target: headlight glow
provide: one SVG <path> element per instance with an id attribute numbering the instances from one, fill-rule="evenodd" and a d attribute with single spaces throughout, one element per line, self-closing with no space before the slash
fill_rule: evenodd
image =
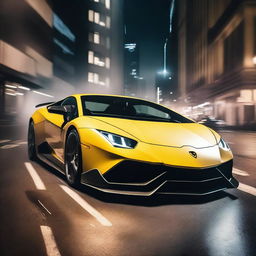
<path id="1" fill-rule="evenodd" d="M 219 143 L 219 147 L 222 149 L 228 151 L 226 150 L 230 150 L 230 148 L 226 142 L 221 138 Z"/>
<path id="2" fill-rule="evenodd" d="M 115 134 L 108 132 L 100 130 L 95 130 L 98 132 L 106 139 L 110 142 L 112 146 L 122 148 L 133 149 L 137 145 L 137 141 L 136 141 L 132 139 Z"/>

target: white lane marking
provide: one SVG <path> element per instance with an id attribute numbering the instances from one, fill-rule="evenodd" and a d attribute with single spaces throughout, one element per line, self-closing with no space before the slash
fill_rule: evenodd
<path id="1" fill-rule="evenodd" d="M 236 143 L 228 141 L 226 142 L 231 145 Z"/>
<path id="2" fill-rule="evenodd" d="M 242 183 L 239 183 L 238 189 L 242 191 L 250 194 L 254 196 L 256 196 L 256 188 L 253 187 Z"/>
<path id="3" fill-rule="evenodd" d="M 10 142 L 10 140 L 8 139 L 4 139 L 6 140 L 0 140 L 0 144 Z"/>
<path id="4" fill-rule="evenodd" d="M 233 168 L 232 172 L 235 174 L 242 176 L 248 176 L 250 175 L 246 172 L 242 170 L 235 168 Z"/>
<path id="5" fill-rule="evenodd" d="M 51 213 L 44 205 L 40 200 L 38 200 L 39 204 L 47 211 L 49 215 L 53 215 Z"/>
<path id="6" fill-rule="evenodd" d="M 28 143 L 26 141 L 22 141 L 17 143 L 19 144 L 17 145 L 24 145 Z"/>
<path id="7" fill-rule="evenodd" d="M 40 226 L 41 231 L 43 238 L 46 250 L 48 256 L 59 256 L 61 255 L 58 248 L 52 231 L 50 227 L 41 225 L 43 226 Z"/>
<path id="8" fill-rule="evenodd" d="M 103 226 L 112 226 L 112 223 L 99 212 L 88 203 L 78 194 L 72 190 L 68 187 L 64 185 L 60 185 L 61 188 L 74 200 L 85 210 L 98 220 Z"/>
<path id="9" fill-rule="evenodd" d="M 46 190 L 46 188 L 43 182 L 32 165 L 31 163 L 27 162 L 24 163 L 28 171 L 34 182 L 37 189 L 40 190 Z"/>
<path id="10" fill-rule="evenodd" d="M 19 146 L 16 144 L 8 144 L 10 145 L 5 145 L 0 147 L 2 149 L 9 149 L 14 148 Z"/>

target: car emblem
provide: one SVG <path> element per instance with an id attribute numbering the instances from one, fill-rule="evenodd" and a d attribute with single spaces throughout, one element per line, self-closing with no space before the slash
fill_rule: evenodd
<path id="1" fill-rule="evenodd" d="M 193 151 L 189 151 L 189 153 L 192 157 L 197 158 L 197 153 Z"/>

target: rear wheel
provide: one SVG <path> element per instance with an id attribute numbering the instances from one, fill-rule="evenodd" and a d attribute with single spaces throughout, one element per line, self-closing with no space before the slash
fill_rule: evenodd
<path id="1" fill-rule="evenodd" d="M 36 148 L 35 141 L 35 137 L 34 124 L 32 120 L 29 124 L 27 140 L 28 140 L 28 156 L 30 160 L 35 161 L 37 159 Z"/>
<path id="2" fill-rule="evenodd" d="M 69 132 L 69 133 L 66 140 L 65 153 L 65 168 L 66 178 L 69 185 L 73 187 L 77 187 L 80 183 L 81 175 L 82 164 L 80 140 L 79 141 L 79 136 L 76 130 L 74 129 Z"/>

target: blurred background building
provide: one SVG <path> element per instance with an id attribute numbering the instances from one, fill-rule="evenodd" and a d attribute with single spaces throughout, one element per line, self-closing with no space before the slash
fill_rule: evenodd
<path id="1" fill-rule="evenodd" d="M 178 29 L 179 45 L 179 89 L 181 97 L 181 104 L 187 104 L 183 111 L 195 118 L 199 118 L 205 115 L 225 120 L 228 125 L 237 126 L 251 124 L 255 123 L 256 117 L 256 1 L 251 0 L 178 0 L 179 15 Z"/>
<path id="2" fill-rule="evenodd" d="M 24 104 L 28 102 L 50 101 L 54 96 L 54 101 L 73 92 L 115 93 L 119 94 L 123 92 L 123 0 L 92 0 L 88 1 L 76 0 L 72 1 L 66 0 L 1 0 L 0 7 L 0 115 L 9 114 L 16 114 L 20 111 L 24 111 Z"/>
<path id="3" fill-rule="evenodd" d="M 146 83 L 145 79 L 141 76 L 140 75 L 140 52 L 138 43 L 132 42 L 126 42 L 124 46 L 124 82 L 125 92 L 124 90 L 125 95 L 145 98 L 146 90 Z M 125 35 L 125 39 L 126 41 L 126 37 Z"/>

